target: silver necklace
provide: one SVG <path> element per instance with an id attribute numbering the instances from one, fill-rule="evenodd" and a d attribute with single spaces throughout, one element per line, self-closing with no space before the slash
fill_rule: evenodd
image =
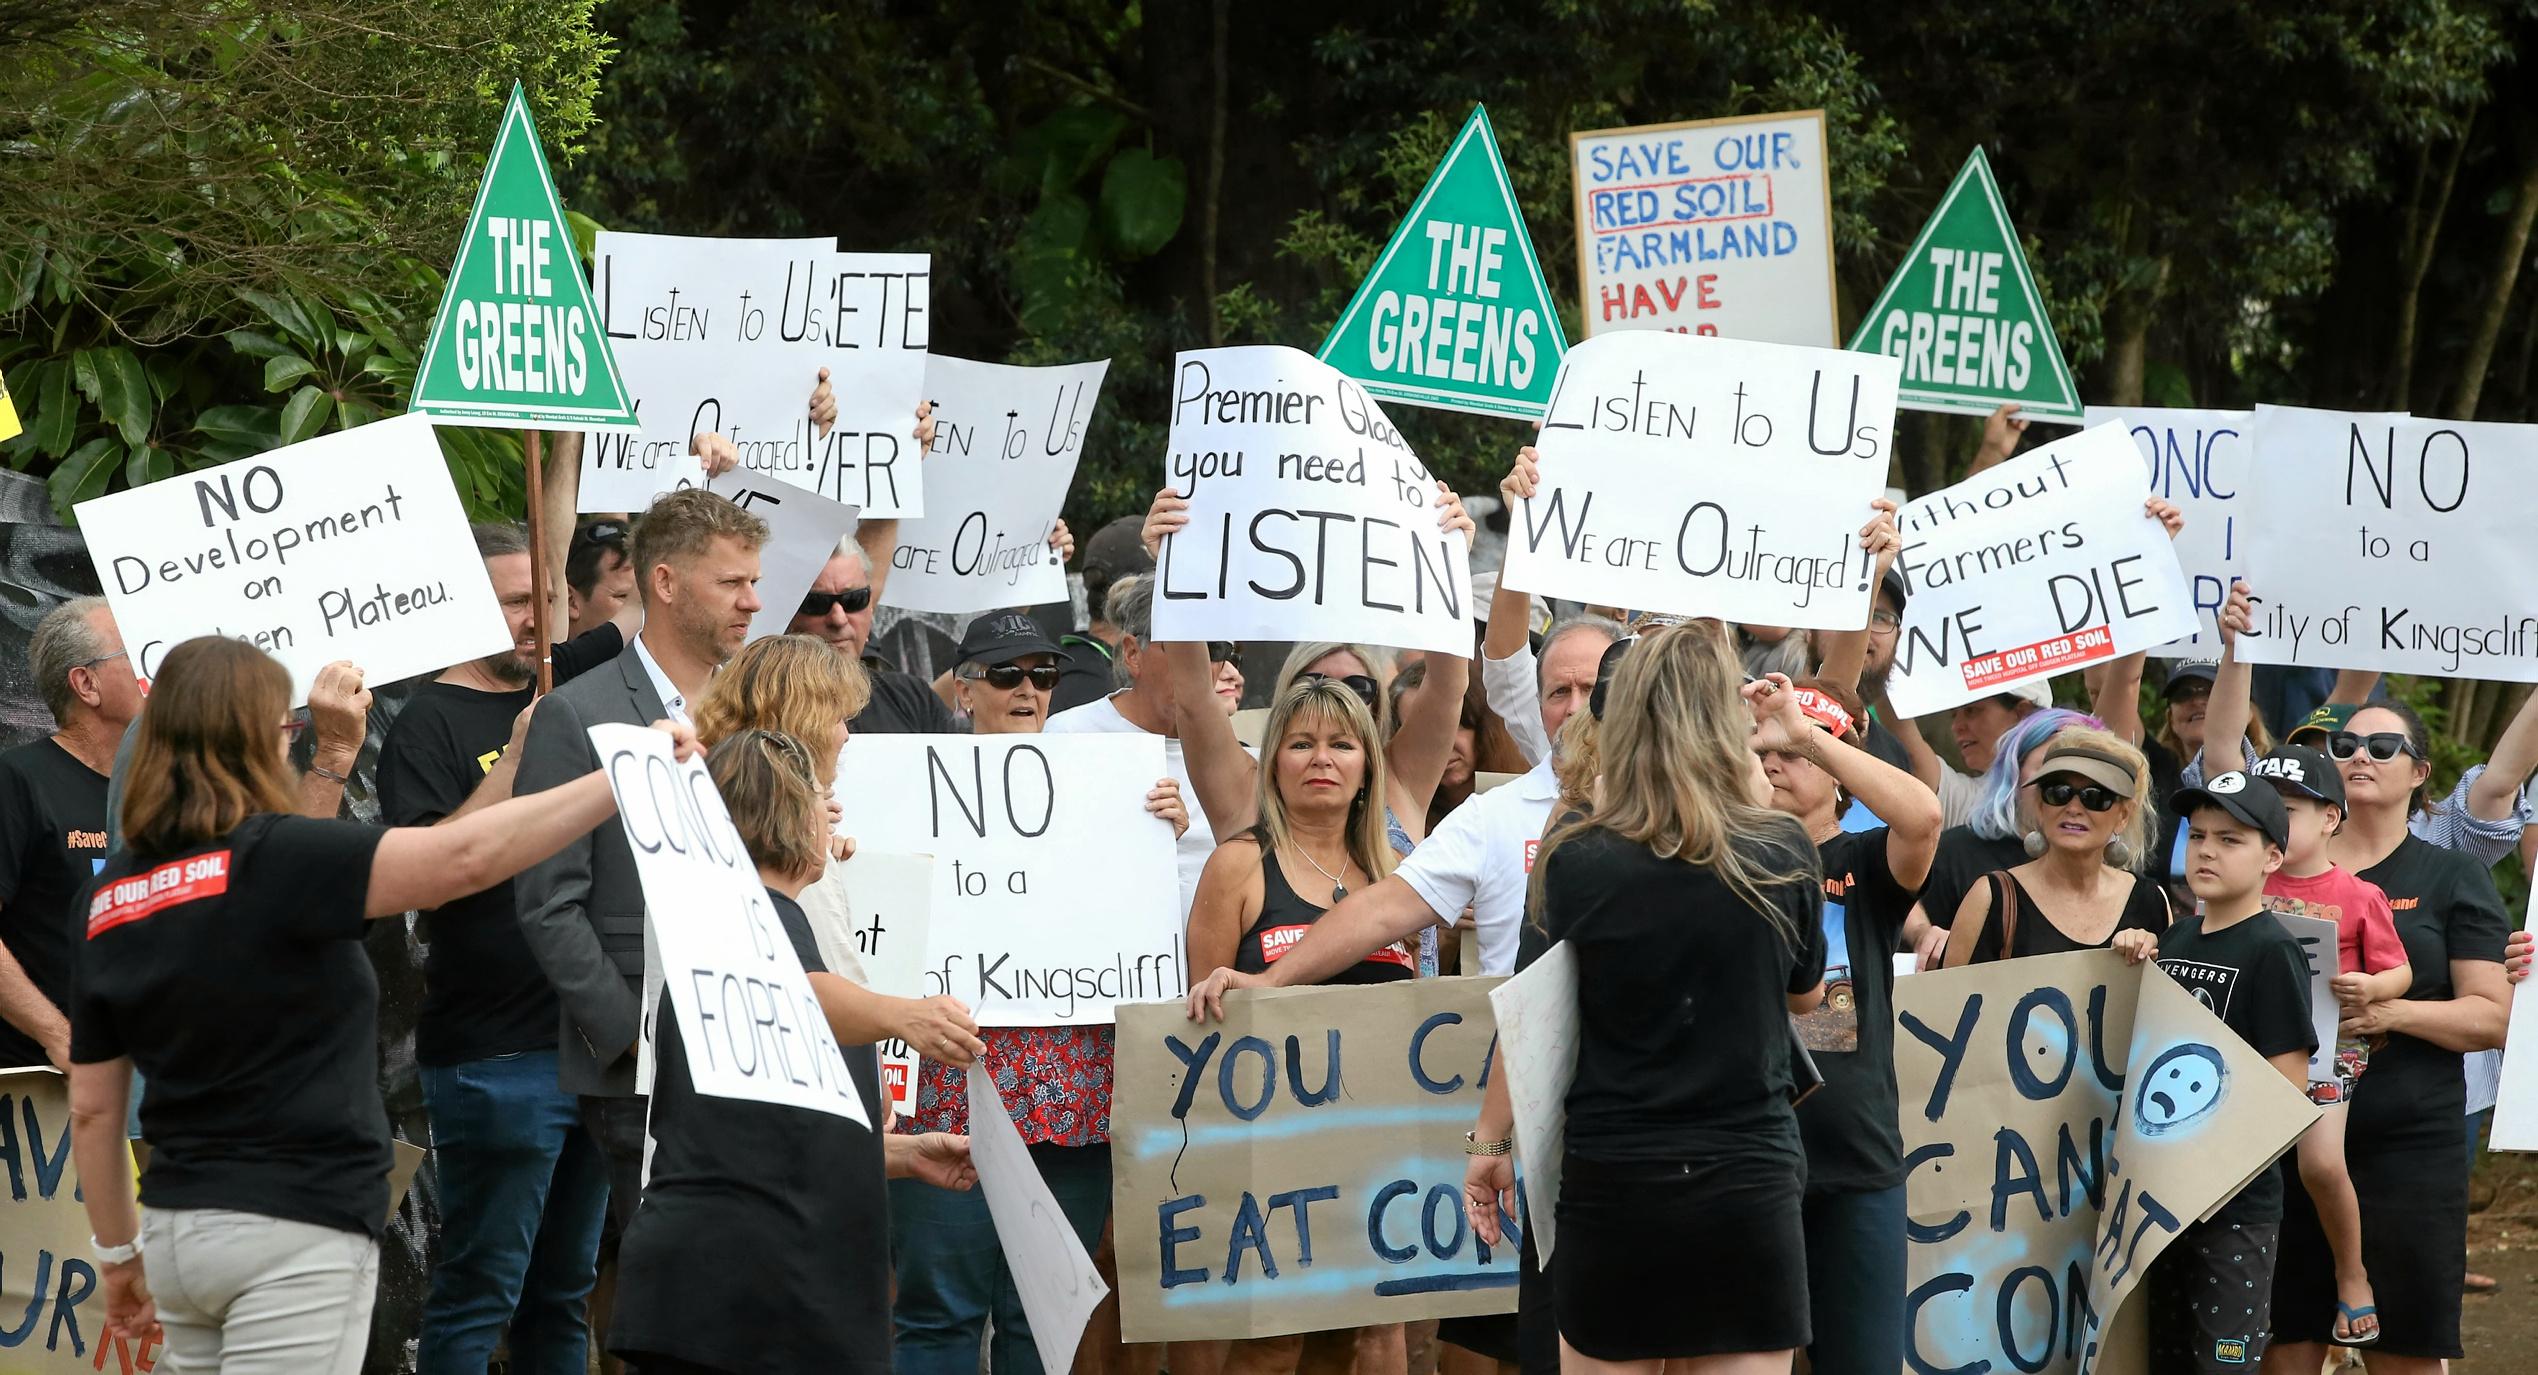
<path id="1" fill-rule="evenodd" d="M 1332 881 L 1331 903 L 1335 906 L 1345 898 L 1347 891 L 1343 878 L 1350 862 L 1344 857 L 1341 873 L 1335 874 L 1321 866 L 1316 858 L 1298 842 L 1294 847 L 1322 876 Z"/>

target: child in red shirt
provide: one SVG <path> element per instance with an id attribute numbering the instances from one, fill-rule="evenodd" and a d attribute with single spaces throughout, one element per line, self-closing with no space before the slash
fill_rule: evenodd
<path id="1" fill-rule="evenodd" d="M 2285 746 L 2257 762 L 2250 775 L 2270 782 L 2284 802 L 2290 821 L 2284 864 L 2266 883 L 2265 902 L 2270 911 L 2334 921 L 2338 931 L 2338 972 L 2330 982 L 2341 1013 L 2347 1018 L 2371 1003 L 2403 996 L 2411 987 L 2412 971 L 2384 891 L 2327 860 L 2327 840 L 2343 821 L 2345 801 L 2342 779 L 2326 756 L 2303 746 Z M 2344 1158 L 2345 1117 L 2354 1085 L 2366 1068 L 2370 1048 L 2361 1039 L 2338 1035 L 2327 1080 L 2312 1080 L 2308 1093 L 2325 1113 L 2297 1142 L 2299 1169 L 2336 1260 L 2339 1311 L 2332 1336 L 2337 1345 L 2365 1346 L 2380 1335 L 2371 1286 L 2362 1259 L 2358 1203 Z"/>

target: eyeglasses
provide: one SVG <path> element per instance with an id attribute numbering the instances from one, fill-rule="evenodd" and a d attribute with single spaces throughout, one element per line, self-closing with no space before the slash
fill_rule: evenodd
<path id="1" fill-rule="evenodd" d="M 1006 663 L 986 667 L 978 673 L 965 675 L 970 681 L 983 681 L 996 690 L 1011 691 L 1027 679 L 1033 687 L 1043 691 L 1052 691 L 1059 681 L 1063 670 L 1054 665 L 1040 665 L 1026 668 L 1018 664 Z"/>
<path id="2" fill-rule="evenodd" d="M 612 521 L 595 521 L 577 528 L 574 537 L 575 541 L 597 545 L 605 545 L 622 548 L 629 535 L 629 529 L 624 523 Z"/>
<path id="3" fill-rule="evenodd" d="M 813 591 L 805 594 L 798 613 L 800 617 L 817 619 L 827 617 L 833 609 L 841 609 L 849 615 L 863 611 L 871 602 L 872 590 L 868 585 L 833 593 Z"/>
<path id="4" fill-rule="evenodd" d="M 1242 665 L 1242 654 L 1239 644 L 1232 642 L 1212 642 L 1207 642 L 1207 652 L 1211 664 L 1230 664 L 1239 670 Z"/>
<path id="5" fill-rule="evenodd" d="M 117 650 L 112 653 L 85 661 L 74 666 L 84 668 L 91 668 L 116 659 L 126 657 L 128 650 Z"/>
<path id="6" fill-rule="evenodd" d="M 2060 778 L 2038 784 L 2039 798 L 2048 807 L 2065 807 L 2076 797 L 2085 809 L 2093 813 L 2104 813 L 2110 811 L 2122 800 L 2113 792 L 2100 786 L 2090 785 L 2084 786 Z"/>
<path id="7" fill-rule="evenodd" d="M 2396 732 L 2381 732 L 2364 736 L 2348 730 L 2331 734 L 2328 741 L 2328 752 L 2333 761 L 2347 762 L 2366 751 L 2373 762 L 2385 763 L 2402 754 L 2421 760 L 2423 756 L 2409 736 Z"/>
<path id="8" fill-rule="evenodd" d="M 1379 684 L 1372 676 L 1363 674 L 1334 675 L 1313 671 L 1306 671 L 1299 676 L 1305 681 L 1336 681 L 1351 691 L 1366 705 L 1370 712 L 1377 708 L 1380 690 Z"/>
<path id="9" fill-rule="evenodd" d="M 308 723 L 304 718 L 294 717 L 279 722 L 279 729 L 286 740 L 296 740 Z"/>
<path id="10" fill-rule="evenodd" d="M 1870 612 L 1868 630 L 1873 634 L 1891 635 L 1898 632 L 1902 620 L 1898 614 L 1881 608 Z"/>

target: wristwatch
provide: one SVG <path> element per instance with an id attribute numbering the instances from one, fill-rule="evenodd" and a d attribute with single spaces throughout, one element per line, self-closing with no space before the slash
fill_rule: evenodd
<path id="1" fill-rule="evenodd" d="M 140 1251 L 137 1236 L 133 1241 L 118 1245 L 107 1245 L 92 1235 L 90 1243 L 94 1257 L 99 1263 L 108 1265 L 129 1263 L 140 1258 Z"/>
<path id="2" fill-rule="evenodd" d="M 1488 1142 L 1480 1142 L 1475 1131 L 1467 1131 L 1464 1135 L 1464 1153 L 1470 1156 L 1498 1157 L 1511 1154 L 1513 1145 L 1512 1138 L 1503 1138 Z"/>

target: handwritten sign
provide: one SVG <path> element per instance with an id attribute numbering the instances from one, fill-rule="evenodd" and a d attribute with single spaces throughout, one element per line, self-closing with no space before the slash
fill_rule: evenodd
<path id="1" fill-rule="evenodd" d="M 934 406 L 935 437 L 924 464 L 928 516 L 901 521 L 884 600 L 889 605 L 920 611 L 958 613 L 1066 601 L 1066 574 L 1047 543 L 1078 465 L 1108 361 L 1054 367 L 1019 367 L 937 356 L 928 360 L 924 392 Z"/>
<path id="2" fill-rule="evenodd" d="M 1192 1024 L 1179 1004 L 1122 1007 L 1117 1040 L 1117 1094 L 1113 1107 L 1114 1209 L 1123 1339 L 1134 1342 L 1268 1336 L 1362 1325 L 1513 1311 L 1518 1270 L 1515 1219 L 1502 1216 L 1503 1244 L 1481 1244 L 1463 1207 L 1463 1135 L 1477 1119 L 1494 1038 L 1487 994 L 1498 979 L 1447 978 L 1362 987 L 1290 989 L 1228 996 L 1222 1024 Z"/>
<path id="3" fill-rule="evenodd" d="M 752 617 L 749 638 L 788 633 L 789 622 L 843 540 L 854 531 L 861 516 L 857 508 L 832 501 L 822 495 L 763 474 L 738 470 L 706 484 L 765 522 L 770 532 L 760 551 L 760 577 L 756 590 L 762 606 Z"/>
<path id="4" fill-rule="evenodd" d="M 914 998 L 926 995 L 925 962 L 938 869 L 932 855 L 876 852 L 859 844 L 854 857 L 829 871 L 846 893 L 846 928 L 835 937 L 862 967 L 866 986 L 888 996 Z M 918 1056 L 904 1040 L 891 1036 L 878 1044 L 883 1085 L 894 1111 L 913 1114 L 913 1084 Z"/>
<path id="5" fill-rule="evenodd" d="M 1069 1371 L 1086 1322 L 1110 1291 L 1037 1168 L 986 1068 L 973 1064 L 965 1077 L 972 1161 L 1044 1371 Z"/>
<path id="6" fill-rule="evenodd" d="M 1615 330 L 1649 329 L 1823 348 L 1838 347 L 1824 113 L 1815 110 L 1576 132 L 1570 135 L 1578 246 L 1579 294 L 1589 336 Z"/>
<path id="7" fill-rule="evenodd" d="M 291 671 L 295 704 L 303 702 L 320 667 L 342 658 L 362 666 L 370 683 L 383 684 L 505 650 L 509 636 L 428 418 L 408 414 L 81 503 L 76 514 L 118 624 L 145 689 L 168 651 L 191 636 L 228 634 L 264 649 Z"/>
<path id="8" fill-rule="evenodd" d="M 2143 510 L 2150 491 L 2140 459 L 2122 429 L 2106 424 L 2049 444 L 1904 506 L 1900 514 L 1903 548 L 1895 563 L 1911 589 L 1888 689 L 1895 707 L 1907 718 L 1926 715 L 2033 681 L 2192 635 L 2195 613 L 2175 550 L 2160 523 Z"/>
<path id="9" fill-rule="evenodd" d="M 1153 615 L 1155 636 L 1166 641 L 1333 639 L 1461 654 L 1472 645 L 1470 576 L 1465 538 L 1439 529 L 1435 480 L 1364 388 L 1337 370 L 1292 348 L 1253 346 L 1181 353 L 1175 362 L 1167 481 L 1190 501 L 1189 525 L 1163 541 Z"/>
<path id="10" fill-rule="evenodd" d="M 2334 1080 L 2333 1066 L 2338 1032 L 2338 1004 L 2333 994 L 2332 979 L 2340 972 L 2339 927 L 2335 920 L 2276 911 L 2273 916 L 2299 943 L 2310 977 L 2310 1008 L 2317 1045 L 2310 1060 L 2309 1079 L 2313 1084 Z M 2269 896 L 2268 903 L 2280 901 Z"/>
<path id="11" fill-rule="evenodd" d="M 1574 1078 L 1580 1032 L 1576 951 L 1564 941 L 1554 945 L 1530 966 L 1491 991 L 1490 999 L 1501 1040 L 1499 1067 L 1506 1076 L 1513 1113 L 1517 1158 L 1537 1257 L 1546 1263 L 1553 1253 L 1565 1141 L 1565 1098 Z"/>
<path id="12" fill-rule="evenodd" d="M 2174 544 L 2186 576 L 2197 619 L 2196 634 L 2150 650 L 2152 657 L 2209 658 L 2218 657 L 2217 617 L 2233 579 L 2242 569 L 2240 517 L 2253 508 L 2241 501 L 2248 484 L 2253 412 L 2237 411 L 2090 406 L 2085 411 L 2084 425 L 2120 424 L 2138 447 L 2150 474 L 2150 493 L 2178 505 L 2186 521 Z"/>
<path id="13" fill-rule="evenodd" d="M 1144 811 L 1144 795 L 1167 773 L 1161 737 L 1148 735 L 929 736 L 864 734 L 850 738 L 839 759 L 842 815 L 837 832 L 883 851 L 928 853 L 935 857 L 936 881 L 925 960 L 925 994 L 958 997 L 985 1026 L 1104 1024 L 1118 1003 L 1181 996 L 1188 982 L 1171 827 Z"/>
<path id="14" fill-rule="evenodd" d="M 2238 653 L 2250 662 L 2538 682 L 2538 612 L 2526 590 L 2538 581 L 2538 548 L 2525 517 L 2538 506 L 2538 426 L 2447 421 L 2266 406 L 2256 410 L 2250 499 L 2265 515 L 2245 533 L 2245 576 L 2263 604 Z"/>
<path id="15" fill-rule="evenodd" d="M 616 799 L 645 897 L 647 947 L 656 954 L 661 986 L 679 1020 L 690 1073 L 697 1093 L 801 1108 L 869 1123 L 823 1012 L 701 758 L 676 762 L 667 735 L 642 727 L 604 723 L 589 730 Z"/>
<path id="16" fill-rule="evenodd" d="M 923 486 L 912 436 L 929 338 L 930 259 L 924 254 L 840 254 L 831 239 L 761 240 L 600 232 L 594 245 L 595 291 L 605 330 L 642 422 L 640 433 L 594 433 L 586 444 L 579 502 L 583 510 L 641 510 L 653 496 L 694 480 L 689 444 L 701 432 L 721 432 L 738 449 L 742 468 L 884 516 L 921 513 Z M 840 414 L 830 433 L 821 437 L 809 419 L 809 402 L 821 368 L 829 368 Z"/>
<path id="17" fill-rule="evenodd" d="M 1504 578 L 1511 588 L 1592 603 L 1778 625 L 1855 630 L 1866 624 L 1872 594 L 1873 556 L 1857 540 L 1884 485 L 1891 450 L 1898 364 L 1880 355 L 1648 332 L 1623 332 L 1582 342 L 1565 359 L 1539 438 L 1543 486 L 1512 513 Z"/>

